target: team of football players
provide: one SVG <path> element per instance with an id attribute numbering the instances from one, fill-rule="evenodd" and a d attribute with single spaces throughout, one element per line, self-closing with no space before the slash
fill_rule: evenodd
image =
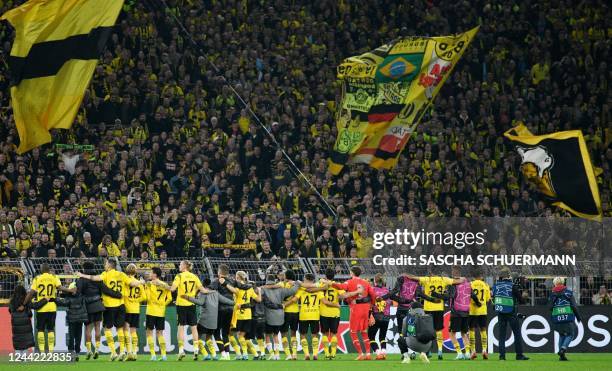
<path id="1" fill-rule="evenodd" d="M 386 288 L 384 275 L 376 275 L 372 283 L 361 278 L 362 269 L 356 266 L 351 269 L 351 278 L 343 283 L 334 281 L 334 270 L 330 269 L 317 281 L 313 274 L 305 274 L 302 281 L 296 280 L 294 271 L 288 270 L 277 275 L 269 274 L 264 285 L 257 287 L 242 270 L 230 277 L 229 266 L 220 265 L 216 279 L 202 281 L 192 271 L 193 263 L 183 260 L 172 283 L 163 282 L 161 268 L 153 267 L 146 280 L 136 278 L 136 266 L 130 264 L 122 272 L 118 271 L 114 259 L 105 262 L 105 271 L 98 275 L 76 272 L 80 281 L 100 282 L 105 286 L 101 293 L 104 333 L 112 361 L 137 360 L 141 304 L 146 302 L 146 329 L 147 343 L 152 360 L 167 360 L 165 338 L 166 308 L 172 301 L 174 291 L 177 316 L 178 361 L 185 357 L 186 326 L 191 330 L 194 361 L 201 354 L 204 360 L 230 360 L 230 349 L 234 351 L 237 360 L 263 359 L 268 352 L 270 360 L 279 360 L 281 344 L 287 360 L 297 360 L 298 333 L 305 360 L 317 360 L 321 347 L 326 359 L 334 359 L 337 352 L 341 302 L 347 302 L 350 312 L 349 330 L 353 345 L 358 353 L 358 360 L 371 360 L 371 351 L 376 352 L 376 359 L 386 359 L 387 331 L 392 320 L 391 307 L 397 302 L 396 318 L 399 327 L 415 300 L 423 302 L 424 311 L 433 318 L 438 355 L 442 359 L 445 301 L 451 308 L 450 332 L 461 334 L 464 340 L 464 354 L 456 340 L 452 338 L 458 359 L 476 358 L 476 330 L 479 330 L 483 358 L 487 359 L 487 304 L 490 300 L 490 289 L 480 276 L 471 281 L 455 272 L 452 278 L 432 275 L 421 277 L 403 274 L 392 289 Z M 39 351 L 54 352 L 56 300 L 59 290 L 71 295 L 80 295 L 79 290 L 62 286 L 59 278 L 44 264 L 39 275 L 32 282 L 30 294 L 36 300 L 48 299 L 48 303 L 37 310 L 36 325 Z M 98 338 L 94 348 L 90 339 L 86 341 L 87 359 L 98 356 L 100 342 Z M 90 313 L 88 324 L 99 323 L 100 319 Z M 114 326 L 120 350 L 117 354 L 112 330 Z M 161 355 L 157 358 L 155 338 Z M 196 308 L 202 306 L 199 320 Z M 85 306 L 92 299 L 84 296 Z M 466 300 L 461 299 L 461 295 L 468 296 Z"/>

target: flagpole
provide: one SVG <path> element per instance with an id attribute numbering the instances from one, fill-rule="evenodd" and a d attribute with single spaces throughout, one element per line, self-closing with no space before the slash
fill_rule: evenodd
<path id="1" fill-rule="evenodd" d="M 297 166 L 291 158 L 282 147 L 275 137 L 264 124 L 243 98 L 227 80 L 223 74 L 221 74 L 219 69 L 212 60 L 205 58 L 213 69 L 214 69 L 218 77 L 220 77 L 224 84 L 229 87 L 232 92 L 247 111 L 266 133 L 281 152 L 290 165 L 289 167 L 292 171 L 293 175 L 299 180 L 300 176 L 315 193 L 325 206 L 329 215 L 333 216 L 336 220 L 337 216 L 336 211 L 332 207 L 327 200 L 316 188 Z M 170 9 L 165 0 L 160 0 L 166 10 L 166 14 L 170 14 L 176 24 L 180 27 L 182 31 L 188 38 L 191 43 L 198 49 L 202 56 L 206 57 L 206 54 L 203 49 L 193 37 L 191 33 L 186 29 L 184 25 Z"/>

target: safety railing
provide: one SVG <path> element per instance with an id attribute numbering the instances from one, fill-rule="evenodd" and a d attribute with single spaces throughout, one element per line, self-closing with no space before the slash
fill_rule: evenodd
<path id="1" fill-rule="evenodd" d="M 357 265 L 363 268 L 362 278 L 371 279 L 378 273 L 383 274 L 388 286 L 392 286 L 399 275 L 405 271 L 415 275 L 427 275 L 426 271 L 409 270 L 404 267 L 378 265 L 371 259 L 336 258 L 332 259 L 322 258 L 303 258 L 287 260 L 269 260 L 265 261 L 223 258 L 198 258 L 190 260 L 193 264 L 193 272 L 203 279 L 216 277 L 219 266 L 226 265 L 232 275 L 239 271 L 247 272 L 250 280 L 260 284 L 264 282 L 268 274 L 276 274 L 290 269 L 294 271 L 297 279 L 301 280 L 307 272 L 319 277 L 324 276 L 328 267 L 334 270 L 336 280 L 344 280 L 350 278 L 350 268 Z M 88 261 L 94 264 L 94 271 L 100 273 L 104 271 L 104 260 L 99 258 L 30 258 L 26 259 L 0 260 L 0 304 L 6 304 L 17 283 L 29 286 L 33 277 L 41 273 L 41 268 L 44 263 L 48 264 L 51 271 L 59 276 L 63 284 L 67 285 L 75 279 L 75 272 L 83 270 L 83 262 Z M 609 291 L 608 296 L 612 299 L 612 281 L 596 274 L 590 276 L 574 274 L 574 270 L 560 270 L 558 275 L 568 277 L 567 284 L 574 292 L 580 304 L 591 303 L 600 291 Z M 550 293 L 553 278 L 549 275 L 539 274 L 536 268 L 521 273 L 526 277 L 522 280 L 524 294 L 529 305 L 541 305 L 545 303 Z M 146 278 L 153 267 L 159 267 L 162 272 L 162 279 L 167 282 L 171 282 L 179 271 L 181 259 L 168 259 L 164 260 L 116 260 L 118 269 L 124 271 L 129 264 L 135 264 L 138 275 Z M 584 271 L 593 266 L 602 264 L 602 262 L 582 261 L 575 263 L 579 271 Z M 486 281 L 492 285 L 496 278 L 497 270 L 486 269 Z M 610 266 L 611 261 L 605 261 L 604 265 Z"/>

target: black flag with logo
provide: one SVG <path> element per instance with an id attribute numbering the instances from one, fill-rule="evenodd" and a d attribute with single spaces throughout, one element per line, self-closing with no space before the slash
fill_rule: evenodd
<path id="1" fill-rule="evenodd" d="M 551 199 L 553 204 L 580 217 L 599 221 L 602 217 L 601 204 L 595 174 L 582 132 L 577 130 L 558 132 L 545 135 L 534 135 L 521 123 L 520 125 L 507 131 L 504 135 L 516 145 L 516 150 L 521 158 L 521 171 L 525 179 L 535 184 L 539 191 Z"/>

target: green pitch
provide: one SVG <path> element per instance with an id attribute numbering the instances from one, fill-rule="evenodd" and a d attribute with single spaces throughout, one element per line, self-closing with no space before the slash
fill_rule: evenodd
<path id="1" fill-rule="evenodd" d="M 534 371 L 569 370 L 578 371 L 609 370 L 612 363 L 612 353 L 568 354 L 569 362 L 559 362 L 557 356 L 553 354 L 529 354 L 530 361 L 513 361 L 513 354 L 509 354 L 509 360 L 504 362 L 497 360 L 497 355 L 492 355 L 490 360 L 460 361 L 453 360 L 453 354 L 445 353 L 446 359 L 442 361 L 432 359 L 429 365 L 422 364 L 419 360 L 413 360 L 410 365 L 400 364 L 399 355 L 391 355 L 387 361 L 354 362 L 354 355 L 341 355 L 334 361 L 319 360 L 315 361 L 203 361 L 195 362 L 188 357 L 180 362 L 176 361 L 176 355 L 169 356 L 169 360 L 165 362 L 150 362 L 147 357 L 141 354 L 137 362 L 110 362 L 106 356 L 94 361 L 81 361 L 77 363 L 63 364 L 24 364 L 8 363 L 6 357 L 2 357 L 0 361 L 0 370 L 62 371 L 66 370 L 85 371 L 185 371 L 189 370 L 250 371 L 301 370 L 331 371 L 348 370 L 352 371 L 401 370 L 492 370 L 496 371 L 509 370 L 513 371 L 522 370 Z"/>

